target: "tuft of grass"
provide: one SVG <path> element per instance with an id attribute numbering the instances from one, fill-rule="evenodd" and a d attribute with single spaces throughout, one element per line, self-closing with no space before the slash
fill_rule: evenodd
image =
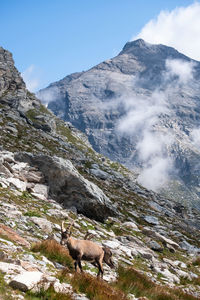
<path id="1" fill-rule="evenodd" d="M 71 270 L 73 269 L 73 260 L 69 254 L 68 250 L 64 247 L 59 244 L 59 243 L 52 239 L 50 240 L 51 239 L 40 242 L 39 242 L 34 245 L 33 246 L 31 250 L 34 252 L 39 252 L 45 256 L 50 260 L 54 262 L 57 262 L 67 267 Z"/>
<path id="2" fill-rule="evenodd" d="M 121 290 L 126 294 L 132 293 L 137 297 L 147 297 L 151 300 L 197 300 L 197 298 L 189 294 L 184 293 L 183 291 L 177 288 L 167 288 L 169 287 L 159 285 L 151 281 L 147 276 L 132 268 L 125 268 L 120 266 L 118 270 L 118 279 L 113 285 Z"/>
<path id="3" fill-rule="evenodd" d="M 196 258 L 192 263 L 193 266 L 200 266 L 200 256 Z"/>
<path id="4" fill-rule="evenodd" d="M 26 212 L 22 215 L 32 217 L 33 216 L 37 217 L 41 217 L 41 214 L 36 211 L 28 211 Z"/>
<path id="5" fill-rule="evenodd" d="M 41 290 L 38 292 L 34 293 L 30 291 L 27 293 L 25 299 L 28 300 L 71 300 L 75 299 L 71 296 L 71 294 L 56 293 L 53 287 L 51 286 L 46 290 Z"/>

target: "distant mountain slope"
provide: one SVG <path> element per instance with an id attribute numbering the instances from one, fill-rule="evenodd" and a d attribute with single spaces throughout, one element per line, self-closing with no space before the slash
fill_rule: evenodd
<path id="1" fill-rule="evenodd" d="M 152 45 L 140 39 L 126 44 L 118 56 L 103 62 L 89 70 L 85 72 L 72 74 L 42 90 L 37 95 L 43 101 L 49 103 L 48 107 L 58 116 L 66 121 L 70 121 L 77 128 L 86 133 L 95 150 L 138 171 L 138 181 L 150 189 L 162 191 L 182 202 L 193 202 L 195 206 L 200 207 L 200 183 L 199 179 L 200 171 L 200 121 L 200 63 L 189 58 L 170 47 L 162 45 Z"/>

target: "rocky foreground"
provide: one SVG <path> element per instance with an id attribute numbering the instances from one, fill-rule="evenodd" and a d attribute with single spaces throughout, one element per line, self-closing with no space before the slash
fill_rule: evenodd
<path id="1" fill-rule="evenodd" d="M 41 168 L 25 162 L 19 161 L 25 154 L 21 155 L 6 151 L 0 151 L 1 160 L 0 167 L 1 176 L 0 201 L 1 210 L 0 239 L 1 245 L 0 260 L 0 268 L 5 282 L 9 287 L 6 294 L 12 295 L 15 299 L 24 299 L 26 291 L 36 291 L 40 288 L 48 288 L 52 283 L 56 292 L 63 293 L 70 293 L 74 299 L 89 299 L 85 296 L 76 294 L 70 284 L 60 282 L 57 272 L 65 267 L 61 264 L 51 260 L 38 252 L 36 253 L 32 250 L 33 244 L 50 238 L 60 242 L 60 224 L 62 219 L 68 222 L 75 218 L 75 223 L 72 236 L 83 239 L 87 231 L 93 235 L 93 240 L 104 246 L 109 247 L 112 251 L 116 269 L 112 270 L 105 265 L 104 281 L 113 282 L 117 279 L 117 266 L 122 264 L 127 267 L 131 266 L 143 272 L 156 283 L 178 287 L 200 298 L 200 288 L 195 283 L 199 277 L 200 272 L 199 265 L 194 263 L 200 250 L 198 239 L 199 231 L 194 226 L 199 224 L 188 225 L 196 216 L 194 212 L 189 212 L 182 207 L 163 199 L 156 198 L 154 194 L 148 197 L 144 190 L 139 191 L 128 203 L 127 214 L 114 217 L 108 217 L 104 223 L 88 218 L 82 214 L 78 214 L 75 206 L 65 209 L 65 203 L 60 204 L 50 197 L 50 187 L 47 183 Z M 62 169 L 62 173 L 71 172 L 70 176 L 76 176 L 78 172 L 74 167 L 69 171 L 68 167 L 61 164 L 58 168 Z M 86 271 L 96 277 L 96 270 L 92 264 L 85 264 Z M 144 192 L 143 198 L 140 195 L 141 206 L 134 201 L 139 198 L 138 193 Z M 102 196 L 102 192 L 99 188 L 100 195 L 95 191 L 95 197 Z M 101 212 L 101 203 L 95 202 Z M 52 161 L 57 161 L 58 157 L 53 157 Z M 104 180 L 104 184 L 109 184 L 109 180 Z M 122 188 L 118 190 L 119 196 L 122 192 Z M 81 186 L 82 174 L 79 179 Z M 135 299 L 132 294 L 130 299 Z M 110 205 L 109 201 L 106 205 Z"/>
<path id="2" fill-rule="evenodd" d="M 60 120 L 44 107 L 35 96 L 27 91 L 22 79 L 14 66 L 11 54 L 0 47 L 0 124 L 0 138 L 1 142 L 0 159 L 0 299 L 101 299 L 168 299 L 177 300 L 200 299 L 200 260 L 200 214 L 194 209 L 189 209 L 178 203 L 144 188 L 137 183 L 135 174 L 120 165 L 97 153 L 93 150 L 86 137 L 71 125 Z M 95 280 L 97 269 L 91 264 L 85 263 L 84 268 L 86 275 L 79 276 L 74 274 L 72 262 L 66 249 L 59 245 L 61 220 L 65 220 L 68 224 L 74 218 L 73 237 L 84 238 L 87 232 L 92 233 L 92 240 L 111 249 L 115 266 L 112 270 L 105 264 L 104 282 Z"/>

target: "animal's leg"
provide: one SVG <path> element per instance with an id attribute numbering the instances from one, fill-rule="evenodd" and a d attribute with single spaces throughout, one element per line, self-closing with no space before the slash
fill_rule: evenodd
<path id="1" fill-rule="evenodd" d="M 82 255 L 78 255 L 77 259 L 78 265 L 80 269 L 81 272 L 83 272 L 83 271 L 82 267 L 81 262 Z"/>
<path id="2" fill-rule="evenodd" d="M 99 271 L 97 275 L 97 278 L 99 278 L 101 274 L 101 278 L 103 278 L 103 271 L 104 273 L 103 268 L 103 264 L 102 263 L 103 259 L 103 255 L 102 258 L 101 256 L 99 260 L 96 260 L 96 262 L 98 266 Z"/>
<path id="3" fill-rule="evenodd" d="M 77 272 L 77 261 L 74 262 L 75 272 Z"/>

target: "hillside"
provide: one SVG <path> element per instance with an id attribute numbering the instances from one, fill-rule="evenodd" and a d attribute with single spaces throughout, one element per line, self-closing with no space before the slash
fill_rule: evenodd
<path id="1" fill-rule="evenodd" d="M 28 91 L 19 73 L 14 66 L 12 54 L 0 47 L 0 137 L 1 141 L 0 160 L 0 299 L 100 299 L 167 299 L 199 299 L 200 295 L 199 283 L 200 277 L 199 261 L 200 245 L 200 214 L 193 208 L 189 208 L 143 187 L 136 182 L 137 175 L 118 163 L 114 162 L 93 150 L 85 135 L 70 124 L 62 121 L 42 105 L 35 95 Z M 84 264 L 85 275 L 74 274 L 72 261 L 66 249 L 59 244 L 61 234 L 60 229 L 61 221 L 70 222 L 75 219 L 72 236 L 83 239 L 87 231 L 93 235 L 92 240 L 111 249 L 115 266 L 112 270 L 105 264 L 104 281 L 95 279 L 97 268 L 88 263 Z"/>
<path id="2" fill-rule="evenodd" d="M 189 58 L 170 47 L 162 45 L 152 45 L 140 39 L 132 42 L 128 42 L 117 56 L 103 62 L 84 72 L 72 74 L 57 82 L 53 83 L 38 93 L 38 97 L 58 116 L 64 120 L 70 122 L 77 128 L 86 134 L 91 144 L 96 151 L 112 159 L 124 164 L 129 168 L 137 172 L 139 182 L 147 188 L 160 192 L 164 195 L 185 204 L 200 208 L 199 179 L 199 160 L 200 156 L 199 147 L 199 123 L 200 101 L 199 93 L 200 73 L 200 63 Z"/>

